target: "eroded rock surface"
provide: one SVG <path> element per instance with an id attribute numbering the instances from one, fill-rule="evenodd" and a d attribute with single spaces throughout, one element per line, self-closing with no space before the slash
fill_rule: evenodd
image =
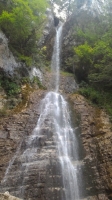
<path id="1" fill-rule="evenodd" d="M 109 119 L 109 118 L 104 111 L 98 109 L 89 104 L 85 98 L 80 95 L 76 94 L 70 96 L 70 98 L 74 105 L 74 110 L 76 110 L 78 114 L 79 113 L 81 120 L 81 124 L 80 122 L 81 128 L 81 136 L 85 154 L 84 159 L 84 163 L 89 166 L 88 167 L 88 172 L 89 174 L 91 170 L 91 175 L 90 180 L 91 178 L 94 186 L 95 186 L 97 193 L 103 192 L 103 194 L 97 199 L 108 199 L 104 194 L 107 193 L 107 194 L 110 200 L 112 197 L 112 136 L 111 125 Z M 93 188 L 89 188 L 90 191 Z"/>
<path id="2" fill-rule="evenodd" d="M 64 193 L 62 181 L 62 174 L 59 161 L 57 152 L 53 137 L 53 131 L 52 126 L 50 123 L 50 119 L 46 119 L 44 124 L 41 128 L 41 134 L 36 136 L 33 141 L 30 136 L 31 136 L 32 132 L 36 125 L 38 118 L 40 114 L 40 108 L 39 104 L 41 104 L 40 100 L 44 98 L 46 91 L 36 91 L 31 94 L 29 101 L 29 106 L 19 113 L 14 114 L 13 116 L 3 120 L 1 124 L 2 129 L 0 142 L 1 146 L 0 145 L 1 157 L 1 164 L 0 162 L 1 172 L 0 177 L 2 181 L 1 184 L 1 188 L 2 192 L 9 191 L 13 195 L 20 198 L 36 200 L 45 199 L 58 199 Z"/>
<path id="3" fill-rule="evenodd" d="M 38 151 L 34 152 L 35 157 L 34 161 L 35 165 L 32 163 L 28 168 L 24 168 L 28 160 L 28 159 L 32 159 L 31 155 L 31 147 L 29 147 L 29 156 L 25 156 L 24 152 L 26 149 L 28 154 L 28 138 L 31 136 L 32 132 L 36 125 L 40 114 L 40 109 L 41 101 L 44 97 L 47 91 L 43 90 L 36 90 L 31 93 L 28 101 L 26 106 L 21 110 L 14 113 L 8 117 L 1 119 L 0 124 L 0 181 L 2 181 L 1 188 L 2 191 L 9 191 L 13 195 L 21 198 L 35 200 L 53 199 L 55 195 L 55 200 L 60 199 L 61 194 L 64 194 L 63 190 L 62 175 L 53 137 L 53 130 L 49 128 L 49 119 L 45 121 L 45 126 L 41 128 L 41 136 L 37 137 L 33 144 L 34 148 L 35 147 L 39 146 Z M 111 142 L 112 144 L 112 134 L 109 119 L 104 112 L 92 107 L 82 96 L 75 94 L 69 95 L 69 90 L 74 93 L 75 86 L 73 81 L 70 82 L 71 84 L 68 83 L 72 78 L 71 76 L 66 78 L 63 76 L 61 76 L 61 85 L 60 92 L 64 92 L 66 98 L 70 97 L 73 107 L 73 112 L 77 112 L 81 119 L 81 139 L 83 144 L 83 148 L 81 150 L 84 158 L 83 163 L 83 184 L 85 184 L 86 189 L 85 196 L 85 200 L 106 200 L 111 199 L 112 179 L 112 159 L 111 155 L 112 149 Z M 50 79 L 49 75 L 46 79 L 46 85 L 49 86 L 48 80 Z M 6 184 L 5 179 L 7 179 L 8 185 Z M 21 163 L 25 163 L 22 168 Z M 20 193 L 24 195 L 20 197 Z M 67 88 L 67 83 L 69 85 Z"/>
<path id="4" fill-rule="evenodd" d="M 39 103 L 40 105 L 40 101 L 44 96 L 44 92 L 46 91 L 42 91 L 38 90 L 37 92 L 33 92 L 30 96 L 29 101 L 29 106 L 25 108 L 20 112 L 19 111 L 19 110 L 8 117 L 6 117 L 0 120 L 0 162 L 0 180 L 2 180 L 4 176 L 5 172 L 6 169 L 11 159 L 14 156 L 17 149 L 21 141 L 26 135 L 30 135 L 36 124 L 40 113 L 39 107 L 40 108 Z"/>

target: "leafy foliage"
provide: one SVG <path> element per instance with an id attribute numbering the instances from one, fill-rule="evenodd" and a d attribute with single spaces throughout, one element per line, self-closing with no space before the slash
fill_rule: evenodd
<path id="1" fill-rule="evenodd" d="M 6 5 L 6 7 L 4 10 L 4 6 L 0 17 L 0 27 L 9 39 L 9 44 L 20 53 L 27 56 L 31 55 L 36 47 L 36 39 L 38 39 L 40 35 L 40 31 L 41 29 L 40 27 L 43 22 L 45 15 L 44 15 L 47 4 L 46 0 L 37 0 L 39 1 L 34 0 L 30 1 L 31 0 L 11 0 L 11 3 Z"/>
<path id="2" fill-rule="evenodd" d="M 70 71 L 75 74 L 80 87 L 79 92 L 95 104 L 101 107 L 106 109 L 108 113 L 112 116 L 112 93 L 111 95 L 112 87 L 112 38 L 111 40 L 112 34 L 112 16 L 111 12 L 104 16 L 93 17 L 92 15 L 84 12 L 72 19 L 70 22 L 75 25 L 71 27 L 71 34 L 68 39 L 72 41 L 72 45 L 68 48 L 65 55 L 66 55 L 64 62 L 64 69 L 67 69 L 67 71 Z"/>
<path id="3" fill-rule="evenodd" d="M 21 90 L 20 83 L 18 84 L 16 80 L 9 78 L 8 78 L 3 74 L 1 74 L 0 77 L 0 85 L 3 89 L 4 88 L 5 91 L 8 96 L 17 96 L 20 92 Z"/>
<path id="4" fill-rule="evenodd" d="M 112 45 L 111 36 L 112 32 L 111 23 L 103 22 L 105 21 L 100 21 L 98 25 L 97 23 L 98 30 L 93 32 L 93 26 L 92 28 L 93 24 L 91 25 L 90 23 L 89 32 L 87 27 L 83 30 L 79 30 L 78 29 L 77 34 L 80 39 L 81 36 L 81 42 L 83 43 L 74 48 L 75 56 L 76 54 L 77 59 L 76 64 L 77 62 L 77 66 L 76 70 L 78 75 L 79 80 L 86 80 L 86 81 L 95 86 L 97 85 L 99 89 L 100 87 L 99 83 L 103 85 L 102 86 L 104 89 L 112 87 L 112 64 L 111 66 L 112 60 Z M 80 73 L 82 70 L 82 74 L 81 79 L 80 78 Z M 96 27 L 96 23 L 95 24 L 94 22 L 94 27 Z M 102 30 L 104 26 L 104 30 L 102 32 Z M 99 31 L 99 36 L 98 34 Z"/>

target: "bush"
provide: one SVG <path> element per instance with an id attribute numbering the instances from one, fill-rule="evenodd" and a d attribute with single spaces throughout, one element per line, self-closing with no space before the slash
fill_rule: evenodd
<path id="1" fill-rule="evenodd" d="M 18 95 L 16 94 L 20 93 L 20 85 L 19 87 L 16 83 L 12 82 L 6 81 L 6 84 L 5 89 L 8 95 L 11 96 Z"/>
<path id="2" fill-rule="evenodd" d="M 0 77 L 0 87 L 2 87 L 8 96 L 15 96 L 20 93 L 21 89 L 20 84 L 17 83 L 16 80 L 6 77 L 4 74 L 1 74 Z"/>
<path id="3" fill-rule="evenodd" d="M 20 54 L 19 59 L 27 65 L 25 66 L 29 66 L 28 67 L 32 65 L 32 61 L 33 62 L 31 57 L 26 56 L 22 55 L 21 56 Z"/>

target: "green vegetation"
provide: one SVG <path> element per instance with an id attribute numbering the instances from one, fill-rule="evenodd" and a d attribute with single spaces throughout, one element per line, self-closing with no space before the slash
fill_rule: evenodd
<path id="1" fill-rule="evenodd" d="M 6 75 L 2 73 L 0 76 L 0 87 L 4 89 L 4 90 L 7 95 L 7 96 L 11 97 L 12 96 L 17 96 L 20 92 L 21 90 L 20 83 L 17 82 L 19 81 L 15 80 L 17 79 L 11 78 L 6 77 Z"/>
<path id="2" fill-rule="evenodd" d="M 38 77 L 33 77 L 33 79 L 31 79 L 28 77 L 23 77 L 19 79 L 15 77 L 11 78 L 7 77 L 4 73 L 1 73 L 0 78 L 0 87 L 1 91 L 4 91 L 5 97 L 4 95 L 5 101 L 5 102 L 2 109 L 0 109 L 0 117 L 4 117 L 10 114 L 9 110 L 10 111 L 11 110 L 15 112 L 18 111 L 18 112 L 21 111 L 28 102 L 28 96 L 31 90 L 32 92 L 35 88 L 46 89 L 42 84 Z"/>
<path id="3" fill-rule="evenodd" d="M 93 103 L 104 109 L 112 116 L 112 93 L 111 95 L 112 89 L 112 38 L 112 18 L 111 13 L 107 14 L 104 16 L 100 16 L 94 17 L 86 12 L 81 12 L 80 15 L 73 15 L 73 17 L 68 25 L 72 24 L 71 29 L 71 34 L 68 39 L 68 45 L 70 39 L 70 44 L 64 55 L 63 64 L 64 70 L 74 73 L 75 76 L 80 87 L 79 92 L 87 98 Z"/>
<path id="4" fill-rule="evenodd" d="M 4 87 L 6 91 L 6 92 L 8 95 L 9 96 L 13 96 L 18 94 L 19 92 L 20 94 L 20 86 L 17 85 L 17 83 L 12 81 L 6 80 L 5 82 L 5 86 Z"/>
<path id="5" fill-rule="evenodd" d="M 73 76 L 73 73 L 70 73 L 66 71 L 61 71 L 63 70 L 60 71 L 61 75 L 66 76 Z"/>
<path id="6" fill-rule="evenodd" d="M 1 74 L 0 77 L 0 87 L 3 88 L 8 98 L 15 97 L 19 97 L 17 96 L 21 93 L 21 89 L 22 85 L 27 84 L 31 85 L 31 87 L 34 87 L 35 84 L 38 85 L 39 88 L 44 89 L 46 88 L 42 85 L 42 84 L 38 77 L 33 77 L 33 79 L 31 79 L 28 77 L 19 78 L 21 79 L 19 80 L 15 78 L 17 77 L 13 78 L 9 78 L 5 76 L 7 75 Z"/>
<path id="7" fill-rule="evenodd" d="M 10 2 L 8 1 L 0 2 L 0 29 L 4 32 L 7 37 L 9 41 L 9 44 L 13 52 L 20 54 L 20 58 L 29 63 L 28 57 L 30 57 L 30 62 L 33 55 L 37 50 L 36 41 L 38 41 L 41 35 L 42 28 L 45 21 L 45 10 L 47 6 L 47 1 L 45 0 L 31 0 L 33 1 L 27 0 L 11 0 Z"/>
<path id="8" fill-rule="evenodd" d="M 43 85 L 42 84 L 38 77 L 33 77 L 32 84 L 37 84 L 40 89 L 45 89 L 47 88 Z"/>
<path id="9" fill-rule="evenodd" d="M 107 20 L 101 19 L 94 19 L 88 24 L 83 27 L 83 29 L 79 28 L 77 28 L 77 30 L 75 34 L 78 42 L 79 42 L 79 45 L 78 45 L 73 48 L 74 54 L 74 61 L 76 66 L 75 69 L 75 73 L 77 77 L 77 79 L 81 86 L 83 86 L 84 87 L 80 88 L 79 92 L 94 103 L 101 107 L 106 109 L 108 113 L 112 116 L 112 96 L 111 92 L 112 86 L 112 42 L 111 38 L 112 32 L 112 21 L 109 16 L 105 19 Z"/>
<path id="10" fill-rule="evenodd" d="M 112 86 L 112 69 L 111 65 L 112 61 L 112 47 L 111 49 L 112 42 L 110 42 L 110 34 L 106 32 L 102 37 L 102 38 L 94 42 L 96 43 L 93 44 L 89 43 L 87 39 L 86 40 L 84 43 L 85 44 L 79 45 L 80 46 L 74 48 L 75 53 L 78 58 L 77 59 L 77 73 L 78 71 L 78 70 L 83 73 L 84 73 L 84 77 L 82 74 L 82 79 L 87 81 L 93 83 L 93 85 L 97 85 L 102 84 L 104 88 L 108 88 Z M 107 36 L 108 34 L 108 38 Z M 80 78 L 80 75 L 79 76 Z"/>
<path id="11" fill-rule="evenodd" d="M 22 86 L 27 84 L 29 85 L 28 89 L 30 90 L 30 86 L 35 88 L 36 84 L 40 88 L 44 89 L 44 88 L 38 78 L 34 77 L 32 81 L 28 76 L 27 68 L 25 72 L 25 67 L 29 67 L 30 70 L 32 66 L 34 66 L 39 68 L 41 67 L 45 67 L 46 62 L 47 63 L 45 55 L 46 47 L 40 48 L 37 45 L 42 35 L 42 33 L 46 19 L 45 11 L 48 6 L 47 0 L 3 0 L 5 1 L 0 1 L 0 28 L 6 36 L 8 39 L 8 43 L 10 50 L 11 50 L 18 61 L 18 62 L 23 63 L 21 68 L 16 69 L 16 71 L 20 75 L 18 76 L 17 77 L 17 73 L 12 77 L 8 75 L 6 75 L 4 71 L 1 71 L 0 78 L 0 83 L 1 91 L 4 91 L 6 95 L 6 104 L 5 102 L 4 107 L 0 112 L 0 116 L 4 116 L 8 113 L 6 112 L 8 109 L 12 109 L 17 106 L 18 103 L 22 102 L 26 102 L 26 99 L 25 101 L 27 95 L 22 91 Z"/>

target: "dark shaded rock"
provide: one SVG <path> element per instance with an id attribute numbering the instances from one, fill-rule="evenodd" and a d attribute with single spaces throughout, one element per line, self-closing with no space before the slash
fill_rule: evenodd
<path id="1" fill-rule="evenodd" d="M 3 38 L 0 38 L 0 46 L 3 42 Z"/>
<path id="2" fill-rule="evenodd" d="M 29 72 L 27 68 L 24 63 L 20 63 L 19 69 L 18 67 L 15 71 L 15 74 L 19 74 L 17 75 L 21 78 L 22 77 L 28 77 L 29 76 Z"/>
<path id="3" fill-rule="evenodd" d="M 55 16 L 54 17 L 54 26 L 57 27 L 59 23 L 59 18 Z"/>
<path id="4" fill-rule="evenodd" d="M 49 35 L 47 35 L 44 41 L 44 44 L 47 48 L 46 55 L 48 60 L 51 60 L 53 49 L 55 36 L 56 32 L 55 28 L 52 28 L 49 33 Z"/>

